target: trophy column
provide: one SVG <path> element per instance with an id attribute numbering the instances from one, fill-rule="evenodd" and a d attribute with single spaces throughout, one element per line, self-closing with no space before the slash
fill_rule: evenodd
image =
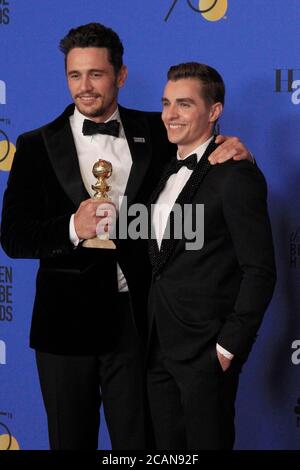
<path id="1" fill-rule="evenodd" d="M 93 166 L 92 172 L 97 181 L 95 185 L 92 185 L 92 188 L 95 192 L 93 199 L 99 202 L 107 202 L 112 201 L 107 194 L 110 188 L 107 184 L 106 180 L 111 176 L 112 172 L 112 166 L 110 162 L 105 160 L 99 159 Z M 115 243 L 111 240 L 109 240 L 109 233 L 105 233 L 96 236 L 95 238 L 85 240 L 82 245 L 86 248 L 116 249 Z"/>

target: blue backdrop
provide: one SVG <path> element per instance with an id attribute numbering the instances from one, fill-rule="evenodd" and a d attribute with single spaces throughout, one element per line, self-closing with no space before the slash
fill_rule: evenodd
<path id="1" fill-rule="evenodd" d="M 299 158 L 300 132 L 299 102 L 300 68 L 300 8 L 299 0 L 220 0 L 206 17 L 194 10 L 200 6 L 203 10 L 212 5 L 214 0 L 175 0 L 73 0 L 67 3 L 56 0 L 2 0 L 0 4 L 1 67 L 0 72 L 0 198 L 4 191 L 18 134 L 39 126 L 53 119 L 70 101 L 64 75 L 63 55 L 58 51 L 58 42 L 70 28 L 87 22 L 98 21 L 110 26 L 118 32 L 125 45 L 125 61 L 129 69 L 128 81 L 120 96 L 120 102 L 125 106 L 158 111 L 168 66 L 184 61 L 194 60 L 210 64 L 223 75 L 227 88 L 225 111 L 221 121 L 221 133 L 239 136 L 253 152 L 268 181 L 270 214 L 272 221 L 278 269 L 278 285 L 251 356 L 242 373 L 237 405 L 237 449 L 300 449 L 300 389 L 299 385 L 300 359 L 300 280 Z M 0 449 L 7 448 L 7 435 L 11 435 L 10 448 L 33 449 L 46 449 L 48 445 L 45 416 L 35 367 L 34 354 L 28 347 L 28 337 L 35 286 L 36 261 L 8 259 L 0 250 Z M 101 426 L 101 448 L 110 446 L 105 426 Z"/>

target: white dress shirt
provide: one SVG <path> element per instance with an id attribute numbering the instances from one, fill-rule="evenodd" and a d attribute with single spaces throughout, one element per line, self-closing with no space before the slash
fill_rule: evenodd
<path id="1" fill-rule="evenodd" d="M 161 244 L 168 220 L 171 211 L 180 193 L 186 184 L 192 174 L 192 170 L 185 166 L 183 166 L 178 172 L 171 175 L 156 202 L 153 213 L 153 225 L 159 249 Z M 197 161 L 198 163 L 205 152 L 209 144 L 213 137 L 212 137 L 199 146 L 193 151 L 188 154 L 184 159 L 195 153 L 197 154 Z M 182 160 L 179 155 L 177 152 L 177 159 Z"/>
<path id="2" fill-rule="evenodd" d="M 77 152 L 80 170 L 83 182 L 88 193 L 92 197 L 94 193 L 91 187 L 96 181 L 93 175 L 92 170 L 94 164 L 98 159 L 102 159 L 110 161 L 113 169 L 112 174 L 107 183 L 112 187 L 109 192 L 109 196 L 118 209 L 122 201 L 132 165 L 132 160 L 128 144 L 125 135 L 118 108 L 105 122 L 115 119 L 120 122 L 120 131 L 118 137 L 101 134 L 95 134 L 91 136 L 83 135 L 82 131 L 83 121 L 88 118 L 80 113 L 76 107 L 74 113 L 70 118 L 70 124 Z M 124 292 L 128 291 L 127 283 L 119 265 L 117 265 L 118 285 L 119 292 Z M 70 220 L 70 240 L 76 247 L 80 241 L 76 233 L 74 225 L 74 213 Z"/>
<path id="3" fill-rule="evenodd" d="M 178 172 L 171 175 L 168 180 L 164 188 L 157 199 L 153 212 L 153 225 L 158 245 L 160 247 L 167 224 L 170 213 L 180 193 L 189 179 L 193 171 L 184 166 L 178 170 Z M 185 158 L 195 153 L 197 154 L 197 161 L 198 163 L 206 150 L 213 137 L 212 137 L 184 157 Z M 233 358 L 233 354 L 228 351 L 218 344 L 216 346 L 219 352 L 230 360 Z M 177 152 L 177 160 L 181 159 Z"/>

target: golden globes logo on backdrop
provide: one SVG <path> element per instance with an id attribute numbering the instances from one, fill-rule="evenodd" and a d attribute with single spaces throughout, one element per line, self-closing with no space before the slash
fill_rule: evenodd
<path id="1" fill-rule="evenodd" d="M 11 143 L 7 134 L 4 130 L 0 128 L 0 170 L 4 171 L 8 171 L 10 170 L 12 165 L 13 159 L 16 149 L 13 143 L 12 142 Z M 0 118 L 0 126 L 2 122 L 3 123 L 10 124 L 10 120 L 5 118 Z"/>
<path id="2" fill-rule="evenodd" d="M 0 451 L 5 450 L 20 450 L 19 444 L 18 443 L 16 439 L 12 434 L 7 424 L 7 420 L 12 420 L 12 414 L 7 412 L 1 412 L 0 410 Z"/>
<path id="3" fill-rule="evenodd" d="M 6 321 L 11 322 L 13 318 L 13 277 L 12 268 L 8 266 L 0 266 L 0 323 Z"/>
<path id="4" fill-rule="evenodd" d="M 16 150 L 14 144 L 11 143 L 7 135 L 6 131 L 3 130 L 2 125 L 10 125 L 10 119 L 6 117 L 6 118 L 1 117 L 0 120 L 0 170 L 9 171 L 11 168 L 12 163 L 15 151 Z M 3 80 L 0 80 L 0 105 L 6 105 L 7 101 L 6 84 Z M 1 6 L 1 0 L 0 1 Z"/>
<path id="5" fill-rule="evenodd" d="M 218 21 L 224 17 L 227 11 L 228 5 L 228 0 L 187 0 L 187 4 L 193 11 L 202 15 L 202 17 L 208 21 Z M 173 0 L 173 1 L 167 14 L 164 19 L 167 22 L 174 9 L 179 0 Z"/>
<path id="6" fill-rule="evenodd" d="M 0 0 L 0 25 L 8 25 L 10 21 L 10 13 L 9 4 L 10 4 L 9 0 Z"/>

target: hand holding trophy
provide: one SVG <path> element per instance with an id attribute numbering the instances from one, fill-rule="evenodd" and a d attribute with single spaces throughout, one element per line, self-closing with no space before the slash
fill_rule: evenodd
<path id="1" fill-rule="evenodd" d="M 95 185 L 92 185 L 92 189 L 96 192 L 95 193 L 92 199 L 100 203 L 110 202 L 111 200 L 107 194 L 110 188 L 107 184 L 106 180 L 111 176 L 112 172 L 112 166 L 110 162 L 102 159 L 99 159 L 93 166 L 92 172 L 97 181 Z M 112 240 L 109 240 L 109 232 L 105 232 L 100 234 L 93 238 L 85 240 L 82 245 L 87 248 L 116 249 L 116 246 Z"/>

